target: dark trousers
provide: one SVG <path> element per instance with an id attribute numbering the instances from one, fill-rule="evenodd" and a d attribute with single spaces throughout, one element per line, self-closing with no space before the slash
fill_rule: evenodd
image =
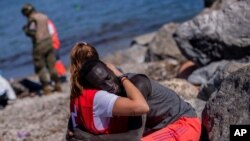
<path id="1" fill-rule="evenodd" d="M 33 60 L 36 74 L 38 75 L 41 83 L 43 87 L 44 87 L 50 83 L 50 79 L 56 83 L 57 83 L 59 79 L 58 77 L 55 69 L 54 66 L 56 62 L 56 58 L 54 50 L 52 46 L 52 42 L 50 39 L 46 39 L 34 45 L 33 50 Z"/>

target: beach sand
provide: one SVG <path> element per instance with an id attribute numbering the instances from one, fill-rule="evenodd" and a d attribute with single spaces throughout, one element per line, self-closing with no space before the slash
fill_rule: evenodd
<path id="1" fill-rule="evenodd" d="M 43 96 L 27 97 L 21 99 L 17 99 L 13 104 L 7 105 L 4 109 L 0 110 L 0 141 L 12 141 L 10 140 L 20 141 L 25 139 L 27 141 L 31 140 L 42 141 L 50 141 L 54 140 L 61 141 L 66 140 L 64 139 L 67 127 L 67 122 L 69 115 L 69 108 L 70 86 L 69 81 L 62 84 L 63 92 L 54 92 L 47 96 Z M 29 79 L 36 81 L 38 77 L 34 76 L 30 76 Z"/>

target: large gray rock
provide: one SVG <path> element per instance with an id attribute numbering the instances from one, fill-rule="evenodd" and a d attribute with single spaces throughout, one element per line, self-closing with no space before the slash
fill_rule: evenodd
<path id="1" fill-rule="evenodd" d="M 209 100 L 206 105 L 202 113 L 202 122 L 206 129 L 208 133 L 209 139 L 212 141 L 229 141 L 229 129 L 230 125 L 235 124 L 250 124 L 250 113 L 249 109 L 250 103 L 250 66 L 247 66 L 236 71 L 231 74 L 222 81 L 220 88 L 214 97 Z"/>
<path id="2" fill-rule="evenodd" d="M 250 63 L 243 63 L 233 62 L 229 62 L 227 63 L 222 65 L 217 68 L 217 69 L 212 75 L 208 81 L 201 86 L 201 89 L 198 95 L 199 98 L 207 101 L 211 96 L 211 95 L 216 94 L 216 93 L 220 86 L 222 81 L 229 75 L 234 72 L 248 65 L 250 65 Z"/>
<path id="3" fill-rule="evenodd" d="M 176 29 L 177 25 L 173 23 L 171 23 L 163 26 L 156 34 L 153 39 L 148 46 L 149 50 L 148 51 L 147 61 L 153 61 L 162 60 L 168 58 L 177 59 L 175 60 L 181 61 L 185 60 L 184 56 L 181 53 L 177 46 L 175 41 L 172 36 Z"/>
<path id="4" fill-rule="evenodd" d="M 167 60 L 151 62 L 149 63 L 130 63 L 124 64 L 120 66 L 119 67 L 126 73 L 130 72 L 133 73 L 141 73 L 145 74 L 151 78 L 151 79 L 156 80 L 163 80 L 176 77 L 177 75 L 177 71 L 179 68 L 179 63 L 175 60 L 167 59 Z"/>
<path id="5" fill-rule="evenodd" d="M 240 1 L 233 1 L 227 5 L 223 9 L 204 14 L 199 15 L 194 19 L 190 21 L 184 23 L 178 27 L 174 36 L 180 49 L 185 56 L 189 59 L 195 62 L 200 65 L 206 65 L 213 61 L 217 61 L 223 59 L 234 60 L 241 59 L 245 57 L 249 56 L 250 52 L 250 10 L 250 0 L 242 0 Z M 249 60 L 247 57 L 247 61 Z"/>
<path id="6" fill-rule="evenodd" d="M 204 3 L 205 7 L 208 7 L 212 9 L 221 9 L 231 4 L 236 1 L 239 1 L 237 0 L 204 0 Z"/>
<path id="7" fill-rule="evenodd" d="M 134 44 L 138 45 L 147 46 L 153 39 L 156 33 L 154 32 L 150 33 L 144 34 L 140 36 L 135 37 L 132 41 L 131 44 L 132 45 L 136 45 Z"/>
<path id="8" fill-rule="evenodd" d="M 229 61 L 221 60 L 222 61 L 213 62 L 205 66 L 199 68 L 194 71 L 189 75 L 187 80 L 193 84 L 198 85 L 202 85 L 207 84 L 209 80 L 213 77 L 214 73 L 219 69 L 224 67 L 225 65 L 229 63 Z"/>
<path id="9" fill-rule="evenodd" d="M 129 63 L 143 63 L 145 61 L 145 57 L 147 50 L 147 48 L 141 45 L 135 44 L 134 45 L 127 49 L 118 51 L 115 53 L 107 55 L 103 60 L 104 62 L 108 62 L 113 64 L 115 65 L 119 65 Z"/>

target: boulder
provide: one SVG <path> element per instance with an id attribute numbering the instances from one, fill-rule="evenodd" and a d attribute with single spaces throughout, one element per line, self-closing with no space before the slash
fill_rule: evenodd
<path id="1" fill-rule="evenodd" d="M 145 60 L 145 55 L 147 50 L 148 49 L 141 45 L 135 44 L 134 45 L 127 49 L 118 51 L 115 53 L 107 55 L 103 60 L 104 62 L 108 62 L 113 64 L 115 65 L 119 65 L 129 63 L 143 63 Z"/>
<path id="2" fill-rule="evenodd" d="M 185 60 L 184 56 L 181 53 L 177 46 L 175 41 L 172 36 L 176 29 L 177 25 L 173 23 L 171 23 L 163 26 L 156 34 L 151 42 L 149 43 L 148 48 L 149 48 L 148 53 L 146 57 L 146 61 L 153 61 L 162 60 L 168 58 L 177 59 L 175 60 L 181 61 Z"/>
<path id="3" fill-rule="evenodd" d="M 193 61 L 200 66 L 206 65 L 212 62 L 224 59 L 229 60 L 239 60 L 244 59 L 244 61 L 249 61 L 250 48 L 250 8 L 250 0 L 242 0 L 240 1 L 233 1 L 222 9 L 214 11 L 204 14 L 202 14 L 191 20 L 184 23 L 179 26 L 174 34 L 174 38 L 176 41 L 182 53 L 189 59 Z"/>
<path id="4" fill-rule="evenodd" d="M 212 9 L 216 10 L 221 9 L 222 9 L 235 2 L 240 1 L 238 0 L 205 0 L 205 7 L 206 5 Z"/>
<path id="5" fill-rule="evenodd" d="M 217 68 L 217 69 L 212 75 L 208 81 L 201 86 L 201 89 L 198 95 L 199 98 L 204 100 L 206 101 L 212 96 L 210 95 L 216 94 L 216 93 L 220 86 L 222 81 L 229 75 L 234 72 L 241 68 L 246 67 L 244 66 L 250 65 L 250 63 L 243 63 L 233 62 L 229 62 L 225 64 Z"/>
<path id="6" fill-rule="evenodd" d="M 147 46 L 152 40 L 154 37 L 156 33 L 154 32 L 150 33 L 144 34 L 143 35 L 135 37 L 132 41 L 131 44 L 131 46 L 136 44 L 137 45 Z"/>
<path id="7" fill-rule="evenodd" d="M 130 63 L 124 64 L 120 66 L 119 66 L 125 73 L 129 72 L 134 73 L 141 73 L 145 74 L 151 78 L 151 79 L 156 80 L 163 80 L 176 77 L 177 73 L 178 68 L 179 70 L 179 65 L 177 61 L 175 60 L 167 59 L 167 60 L 151 62 L 149 63 Z"/>
<path id="8" fill-rule="evenodd" d="M 191 83 L 195 85 L 203 85 L 207 84 L 209 80 L 213 77 L 214 73 L 219 69 L 224 68 L 225 65 L 229 63 L 229 61 L 222 60 L 220 61 L 213 62 L 205 66 L 199 68 L 194 71 L 188 76 L 187 80 Z"/>
<path id="9" fill-rule="evenodd" d="M 215 96 L 210 98 L 205 107 L 202 113 L 202 124 L 204 125 L 209 137 L 210 141 L 225 141 L 229 140 L 229 129 L 230 125 L 234 125 L 235 124 L 239 125 L 244 124 L 250 124 L 250 113 L 249 109 L 250 97 L 250 86 L 249 88 L 250 80 L 250 65 L 240 69 L 232 73 L 222 81 L 221 85 L 218 91 Z"/>

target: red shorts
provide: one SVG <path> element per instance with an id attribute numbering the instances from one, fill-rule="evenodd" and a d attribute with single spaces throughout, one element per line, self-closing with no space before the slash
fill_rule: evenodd
<path id="1" fill-rule="evenodd" d="M 180 119 L 171 124 L 144 137 L 143 137 L 141 141 L 199 141 L 200 136 L 201 132 L 201 123 L 199 119 L 197 118 L 181 117 Z"/>

